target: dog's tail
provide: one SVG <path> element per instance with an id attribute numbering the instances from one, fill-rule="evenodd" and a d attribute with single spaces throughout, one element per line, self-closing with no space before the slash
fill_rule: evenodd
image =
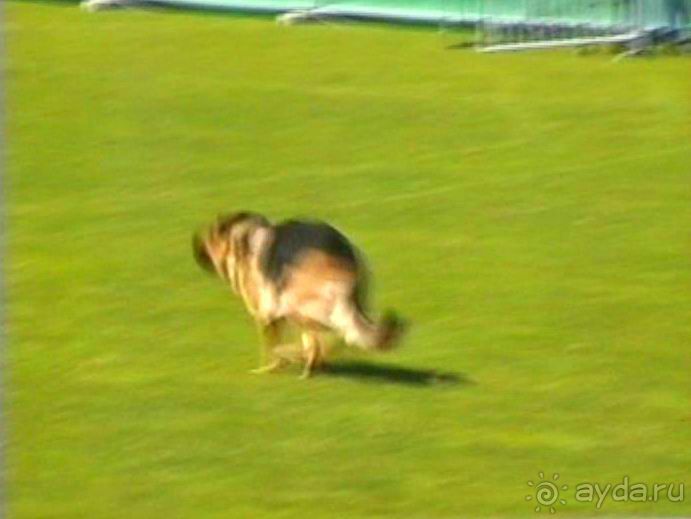
<path id="1" fill-rule="evenodd" d="M 398 345 L 407 327 L 406 322 L 391 311 L 387 312 L 379 321 L 375 323 L 355 305 L 350 305 L 347 309 L 339 313 L 334 320 L 335 328 L 339 331 L 347 343 L 367 350 L 384 351 L 389 350 Z"/>

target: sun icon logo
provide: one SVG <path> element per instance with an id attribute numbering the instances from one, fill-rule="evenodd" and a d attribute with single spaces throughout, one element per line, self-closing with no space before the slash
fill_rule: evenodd
<path id="1" fill-rule="evenodd" d="M 534 495 L 525 495 L 525 501 L 532 501 L 534 498 L 536 503 L 535 512 L 541 512 L 543 508 L 553 514 L 556 512 L 555 504 L 566 505 L 566 500 L 560 497 L 560 491 L 569 489 L 567 484 L 559 486 L 558 481 L 560 477 L 558 473 L 554 473 L 551 480 L 545 480 L 545 474 L 541 470 L 538 474 L 540 480 L 535 482 L 528 480 L 527 485 L 534 489 Z"/>

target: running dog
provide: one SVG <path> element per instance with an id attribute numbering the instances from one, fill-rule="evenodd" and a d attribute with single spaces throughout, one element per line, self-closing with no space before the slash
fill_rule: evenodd
<path id="1" fill-rule="evenodd" d="M 328 224 L 316 221 L 290 220 L 274 224 L 262 215 L 250 212 L 240 212 L 226 216 L 221 216 L 206 229 L 193 235 L 193 253 L 198 264 L 204 269 L 219 276 L 240 296 L 258 325 L 263 339 L 262 362 L 256 373 L 270 372 L 281 366 L 284 360 L 276 352 L 285 323 L 292 322 L 301 332 L 304 366 L 302 377 L 306 379 L 323 359 L 322 333 L 335 332 L 348 344 L 367 350 L 387 350 L 395 346 L 404 331 L 404 324 L 391 312 L 375 323 L 366 315 L 364 307 L 367 294 L 367 272 L 361 255 L 345 236 Z"/>

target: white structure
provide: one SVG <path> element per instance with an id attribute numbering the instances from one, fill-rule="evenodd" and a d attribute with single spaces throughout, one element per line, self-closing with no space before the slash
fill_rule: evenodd
<path id="1" fill-rule="evenodd" d="M 478 51 L 483 52 L 509 52 L 567 47 L 603 45 L 626 45 L 629 49 L 629 54 L 638 52 L 651 44 L 653 37 L 673 32 L 674 28 L 670 21 L 686 17 L 685 0 L 516 0 L 511 4 L 506 0 L 483 0 L 484 11 L 477 26 Z"/>
<path id="2" fill-rule="evenodd" d="M 84 10 L 90 12 L 94 12 L 104 10 L 109 10 L 122 8 L 137 5 L 137 2 L 132 0 L 84 0 L 80 3 L 80 7 Z"/>

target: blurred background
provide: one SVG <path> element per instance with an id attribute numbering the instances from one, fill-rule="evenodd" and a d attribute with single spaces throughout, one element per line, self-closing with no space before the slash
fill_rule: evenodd
<path id="1" fill-rule="evenodd" d="M 11 0 L 4 5 L 7 168 L 7 257 L 2 264 L 8 293 L 6 373 L 7 511 L 12 518 L 362 517 L 422 518 L 534 516 L 537 484 L 559 475 L 561 497 L 539 511 L 578 516 L 691 516 L 691 501 L 664 494 L 653 500 L 578 501 L 573 490 L 580 483 L 688 483 L 690 462 L 691 272 L 689 268 L 691 209 L 691 72 L 687 50 L 689 1 L 559 1 L 266 3 L 135 6 L 109 4 Z M 197 268 L 190 251 L 191 231 L 223 211 L 256 210 L 275 220 L 296 216 L 325 218 L 365 250 L 376 276 L 375 308 L 394 307 L 411 320 L 411 331 L 400 350 L 374 357 L 336 346 L 330 368 L 307 382 L 298 380 L 299 366 L 263 378 L 249 373 L 259 358 L 254 326 L 239 300 Z"/>

